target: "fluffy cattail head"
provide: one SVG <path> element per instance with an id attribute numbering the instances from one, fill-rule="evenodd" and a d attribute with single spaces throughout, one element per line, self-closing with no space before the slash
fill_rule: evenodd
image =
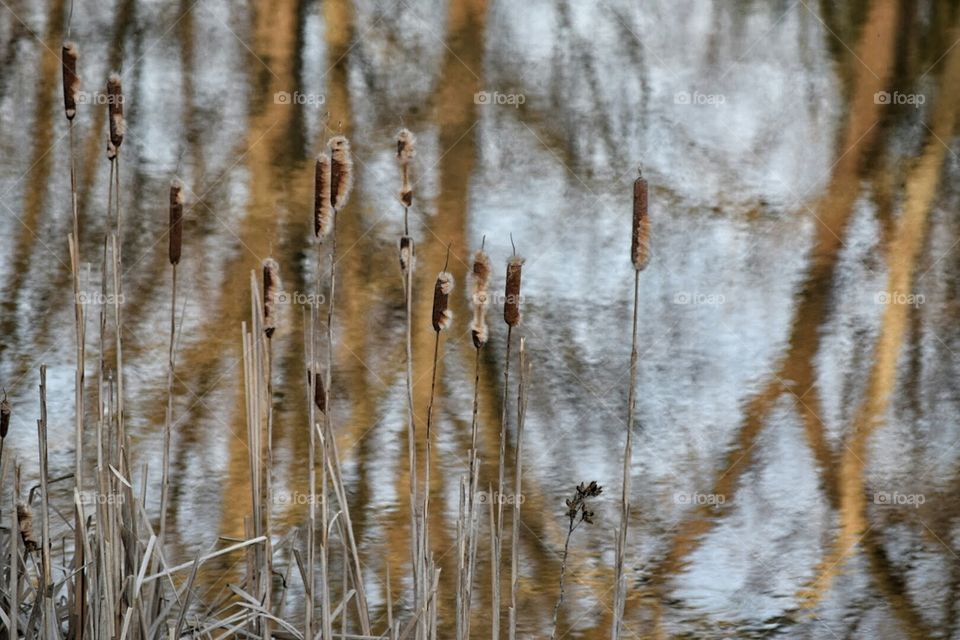
<path id="1" fill-rule="evenodd" d="M 333 217 L 331 202 L 331 159 L 327 154 L 322 153 L 317 156 L 315 168 L 314 213 L 314 226 L 315 236 L 319 238 L 325 237 L 332 227 Z"/>
<path id="2" fill-rule="evenodd" d="M 634 182 L 633 205 L 633 219 L 632 236 L 631 257 L 635 270 L 640 271 L 646 267 L 649 261 L 649 229 L 648 206 L 648 184 L 641 174 Z"/>
<path id="3" fill-rule="evenodd" d="M 433 327 L 436 332 L 448 329 L 451 325 L 453 316 L 452 312 L 449 308 L 449 296 L 453 289 L 454 285 L 453 275 L 446 271 L 439 272 L 435 285 L 433 305 L 432 320 Z"/>
<path id="4" fill-rule="evenodd" d="M 399 194 L 401 201 L 406 208 L 412 206 L 413 191 L 409 176 L 409 166 L 410 160 L 415 156 L 415 137 L 413 133 L 404 128 L 397 135 L 397 160 L 401 168 L 401 189 Z"/>
<path id="5" fill-rule="evenodd" d="M 397 135 L 397 160 L 401 166 L 406 166 L 415 155 L 415 137 L 412 132 L 405 128 L 399 131 Z"/>
<path id="6" fill-rule="evenodd" d="M 35 551 L 39 548 L 34 532 L 32 510 L 28 504 L 22 502 L 18 502 L 16 507 L 19 524 L 19 531 L 24 548 L 27 553 Z"/>
<path id="7" fill-rule="evenodd" d="M 279 264 L 272 258 L 268 258 L 263 263 L 263 294 L 264 316 L 264 330 L 267 338 L 271 338 L 277 326 L 277 316 L 278 312 L 277 305 L 281 287 Z"/>
<path id="8" fill-rule="evenodd" d="M 333 208 L 339 211 L 346 205 L 351 191 L 353 170 L 349 141 L 345 136 L 335 136 L 328 142 L 331 158 L 331 174 L 330 201 Z"/>
<path id="9" fill-rule="evenodd" d="M 62 65 L 62 77 L 65 113 L 67 119 L 71 120 L 75 117 L 77 100 L 80 88 L 80 81 L 77 72 L 78 49 L 76 44 L 72 42 L 65 42 L 62 47 L 61 59 Z"/>
<path id="10" fill-rule="evenodd" d="M 171 182 L 169 196 L 169 260 L 172 265 L 178 264 L 181 258 L 182 238 L 183 216 L 183 202 L 182 185 L 179 180 L 175 179 Z"/>
<path id="11" fill-rule="evenodd" d="M 473 286 L 471 301 L 473 309 L 473 320 L 471 326 L 472 337 L 475 348 L 480 349 L 488 340 L 488 330 L 486 320 L 486 311 L 489 301 L 489 281 L 492 270 L 489 256 L 479 249 L 474 256 L 472 268 Z"/>
<path id="12" fill-rule="evenodd" d="M 116 73 L 111 73 L 108 79 L 107 87 L 108 101 L 109 125 L 108 157 L 111 159 L 115 158 L 122 143 L 125 131 L 125 123 L 123 111 L 123 95 L 120 75 Z"/>
<path id="13" fill-rule="evenodd" d="M 507 265 L 504 307 L 504 319 L 507 324 L 512 327 L 518 325 L 521 319 L 520 309 L 521 293 L 521 271 L 524 260 L 519 256 L 513 255 Z"/>
<path id="14" fill-rule="evenodd" d="M 0 438 L 5 438 L 9 430 L 10 419 L 11 417 L 11 406 L 5 395 L 0 404 Z"/>
<path id="15" fill-rule="evenodd" d="M 415 256 L 415 246 L 413 238 L 409 236 L 401 236 L 399 243 L 399 253 L 401 270 L 405 274 L 412 270 Z"/>

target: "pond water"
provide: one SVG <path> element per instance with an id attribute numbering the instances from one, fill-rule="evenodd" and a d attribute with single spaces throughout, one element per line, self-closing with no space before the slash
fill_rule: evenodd
<path id="1" fill-rule="evenodd" d="M 167 188 L 173 176 L 184 181 L 188 210 L 177 292 L 183 315 L 175 387 L 170 557 L 181 563 L 215 546 L 219 536 L 242 538 L 250 504 L 241 326 L 250 317 L 249 272 L 275 256 L 294 304 L 284 306 L 274 348 L 274 519 L 278 533 L 278 563 L 285 569 L 304 536 L 308 421 L 304 391 L 303 296 L 312 293 L 317 246 L 312 237 L 313 157 L 337 131 L 351 137 L 356 190 L 339 218 L 332 416 L 374 617 L 384 617 L 387 573 L 398 607 L 409 601 L 409 535 L 403 287 L 395 248 L 403 227 L 394 135 L 405 126 L 418 136 L 410 226 L 418 248 L 413 317 L 414 403 L 422 424 L 430 398 L 434 333 L 430 325 L 433 283 L 450 247 L 454 325 L 441 339 L 436 397 L 431 539 L 440 574 L 442 637 L 453 637 L 459 480 L 465 474 L 475 376 L 466 273 L 482 238 L 494 262 L 494 289 L 501 290 L 512 241 L 524 258 L 522 335 L 531 369 L 523 448 L 518 629 L 521 638 L 549 635 L 566 531 L 564 500 L 581 480 L 601 483 L 594 522 L 572 535 L 560 629 L 567 637 L 608 638 L 628 398 L 633 278 L 629 257 L 632 183 L 640 166 L 650 183 L 651 263 L 640 276 L 639 346 L 625 637 L 956 638 L 960 573 L 960 396 L 957 392 L 960 168 L 955 137 L 960 91 L 960 13 L 952 2 L 627 0 L 401 0 L 109 2 L 75 1 L 70 37 L 79 43 L 83 96 L 75 127 L 85 291 L 100 291 L 100 247 L 107 222 L 105 79 L 112 68 L 122 72 L 128 129 L 121 154 L 125 413 L 139 483 L 147 470 L 149 503 L 156 507 L 162 452 L 171 279 L 167 255 Z M 25 484 L 37 479 L 38 366 L 48 364 L 51 475 L 73 472 L 74 311 L 67 234 L 70 230 L 69 130 L 63 115 L 58 54 L 71 2 L 8 0 L 0 13 L 0 329 L 0 379 L 15 409 L 8 446 L 24 466 Z M 495 484 L 506 331 L 497 307 L 479 366 L 481 485 Z M 243 558 L 235 554 L 203 570 L 201 598 L 213 602 L 241 577 Z M 88 314 L 86 447 L 95 447 L 96 310 Z M 473 635 L 489 634 L 490 566 L 482 561 L 475 591 Z M 516 437 L 514 360 L 507 459 L 512 478 Z M 302 616 L 302 585 L 292 579 L 286 614 Z M 490 557 L 485 518 L 480 558 Z"/>

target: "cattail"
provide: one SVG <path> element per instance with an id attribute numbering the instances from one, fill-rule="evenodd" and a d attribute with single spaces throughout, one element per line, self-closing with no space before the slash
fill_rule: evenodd
<path id="1" fill-rule="evenodd" d="M 276 328 L 277 318 L 277 310 L 276 306 L 281 286 L 279 264 L 272 258 L 268 258 L 263 263 L 263 294 L 264 316 L 264 330 L 267 338 L 271 338 Z"/>
<path id="2" fill-rule="evenodd" d="M 453 277 L 449 272 L 441 271 L 438 276 L 435 286 L 433 305 L 432 320 L 433 327 L 436 332 L 448 329 L 451 325 L 453 316 L 452 312 L 449 308 L 449 295 L 452 291 L 454 286 L 454 281 Z"/>
<path id="3" fill-rule="evenodd" d="M 182 185 L 179 180 L 175 179 L 171 182 L 169 196 L 170 201 L 169 222 L 169 260 L 172 265 L 177 265 L 181 257 L 183 220 L 183 202 Z"/>
<path id="4" fill-rule="evenodd" d="M 0 438 L 5 438 L 9 430 L 10 419 L 11 415 L 11 405 L 4 394 L 4 398 L 0 402 Z"/>
<path id="5" fill-rule="evenodd" d="M 397 159 L 400 165 L 404 167 L 408 165 L 410 161 L 415 155 L 415 137 L 412 132 L 405 128 L 399 131 L 397 135 Z"/>
<path id="6" fill-rule="evenodd" d="M 475 253 L 472 271 L 473 278 L 472 305 L 474 314 L 471 330 L 474 345 L 478 350 L 488 341 L 488 332 L 485 315 L 489 300 L 489 281 L 492 270 L 489 256 L 480 249 Z"/>
<path id="7" fill-rule="evenodd" d="M 315 168 L 315 191 L 314 224 L 315 236 L 319 238 L 325 237 L 329 232 L 332 226 L 333 216 L 331 202 L 331 160 L 327 154 L 322 153 L 317 156 Z"/>
<path id="8" fill-rule="evenodd" d="M 72 42 L 65 42 L 62 47 L 62 53 L 61 57 L 62 67 L 62 74 L 65 114 L 67 119 L 71 120 L 75 117 L 76 111 L 76 105 L 80 88 L 80 81 L 77 72 L 78 49 L 76 44 Z"/>
<path id="9" fill-rule="evenodd" d="M 19 532 L 26 552 L 29 553 L 37 550 L 40 547 L 34 535 L 32 510 L 28 504 L 21 502 L 17 502 L 17 515 L 19 523 Z"/>
<path id="10" fill-rule="evenodd" d="M 122 143 L 125 130 L 125 122 L 123 112 L 123 99 L 121 79 L 118 73 L 111 73 L 107 82 L 109 125 L 108 159 L 115 158 Z"/>
<path id="11" fill-rule="evenodd" d="M 514 255 L 509 261 L 507 267 L 504 307 L 504 319 L 507 324 L 512 327 L 520 323 L 521 316 L 520 312 L 521 290 L 521 272 L 524 261 L 520 256 Z"/>
<path id="12" fill-rule="evenodd" d="M 401 236 L 399 243 L 400 265 L 403 273 L 409 272 L 412 268 L 415 255 L 415 246 L 413 238 L 409 236 Z"/>
<path id="13" fill-rule="evenodd" d="M 640 271 L 646 267 L 649 261 L 649 229 L 648 206 L 648 184 L 641 173 L 634 183 L 633 206 L 633 221 L 632 236 L 631 257 L 635 270 Z"/>
<path id="14" fill-rule="evenodd" d="M 330 150 L 331 160 L 330 201 L 334 209 L 340 211 L 347 203 L 352 185 L 352 161 L 349 142 L 345 136 L 336 136 L 331 138 L 328 144 Z"/>
<path id="15" fill-rule="evenodd" d="M 401 201 L 406 208 L 412 205 L 413 192 L 409 177 L 409 165 L 410 161 L 415 155 L 415 135 L 407 129 L 402 129 L 397 136 L 397 160 L 401 168 L 402 183 L 400 193 L 399 193 Z"/>
<path id="16" fill-rule="evenodd" d="M 314 402 L 317 409 L 322 413 L 326 413 L 326 397 L 323 376 L 318 373 L 313 373 L 308 370 L 308 381 L 312 378 L 314 382 Z"/>

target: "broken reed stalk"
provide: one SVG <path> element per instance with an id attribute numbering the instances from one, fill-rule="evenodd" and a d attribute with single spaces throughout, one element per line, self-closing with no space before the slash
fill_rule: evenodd
<path id="1" fill-rule="evenodd" d="M 272 258 L 267 258 L 263 264 L 263 332 L 266 344 L 263 353 L 266 400 L 266 450 L 263 487 L 265 496 L 264 507 L 264 525 L 266 557 L 265 569 L 267 573 L 265 598 L 263 604 L 265 610 L 270 611 L 272 607 L 272 584 L 273 566 L 271 521 L 273 452 L 272 447 L 273 424 L 272 341 L 278 322 L 280 294 L 282 290 L 279 264 Z M 265 618 L 265 636 L 270 637 L 270 620 Z"/>
<path id="2" fill-rule="evenodd" d="M 10 549 L 9 558 L 9 578 L 8 589 L 10 604 L 7 617 L 10 622 L 8 630 L 8 638 L 19 638 L 18 630 L 20 606 L 19 599 L 20 586 L 19 563 L 20 552 L 19 548 L 20 538 L 19 533 L 20 529 L 19 516 L 17 505 L 20 494 L 20 466 L 14 459 L 14 485 L 13 498 L 14 506 L 11 510 L 11 520 L 9 530 Z"/>
<path id="3" fill-rule="evenodd" d="M 41 365 L 39 390 L 40 400 L 40 418 L 37 423 L 38 427 L 38 432 L 41 496 L 41 530 L 42 600 L 41 618 L 44 637 L 53 638 L 59 635 L 59 623 L 57 619 L 54 597 L 54 589 L 51 554 L 52 550 L 50 534 L 49 509 L 48 465 L 46 387 L 46 365 Z"/>
<path id="4" fill-rule="evenodd" d="M 167 403 L 164 430 L 160 514 L 158 541 L 161 549 L 165 538 L 169 493 L 169 474 L 171 435 L 173 420 L 173 392 L 175 372 L 176 310 L 177 284 L 177 268 L 181 258 L 182 248 L 183 204 L 183 186 L 178 179 L 171 182 L 169 194 L 168 259 L 171 266 L 171 301 L 170 314 L 167 383 Z"/>
<path id="5" fill-rule="evenodd" d="M 475 253 L 471 269 L 472 277 L 471 305 L 473 313 L 471 328 L 472 341 L 475 349 L 474 387 L 471 427 L 471 446 L 469 452 L 469 469 L 465 502 L 465 539 L 460 559 L 461 573 L 459 580 L 457 625 L 458 623 L 458 638 L 468 638 L 470 626 L 470 610 L 472 598 L 473 569 L 476 555 L 477 541 L 476 528 L 477 524 L 476 499 L 478 472 L 477 441 L 479 398 L 480 362 L 481 351 L 488 339 L 488 330 L 486 322 L 486 313 L 489 302 L 489 287 L 492 270 L 490 258 L 483 250 L 486 242 L 483 238 L 480 249 Z"/>
<path id="6" fill-rule="evenodd" d="M 631 258 L 634 268 L 634 286 L 630 365 L 630 385 L 628 393 L 628 407 L 627 430 L 624 452 L 620 521 L 616 546 L 615 587 L 611 636 L 613 640 L 619 640 L 622 629 L 626 595 L 625 574 L 625 551 L 630 511 L 630 493 L 633 431 L 635 420 L 635 407 L 638 353 L 637 348 L 637 340 L 640 272 L 645 269 L 649 261 L 648 182 L 643 178 L 642 171 L 634 183 Z"/>
<path id="7" fill-rule="evenodd" d="M 504 369 L 504 379 L 499 440 L 498 477 L 497 492 L 495 498 L 497 505 L 493 555 L 494 559 L 492 611 L 492 640 L 499 639 L 500 623 L 500 581 L 502 560 L 503 512 L 502 494 L 504 482 L 509 388 L 509 376 L 513 329 L 520 323 L 521 280 L 523 260 L 515 251 L 507 263 L 504 305 L 504 320 L 508 327 Z"/>
<path id="8" fill-rule="evenodd" d="M 529 382 L 529 373 L 526 355 L 525 338 L 521 337 L 519 347 L 519 359 L 518 368 L 519 378 L 517 408 L 517 429 L 515 455 L 515 468 L 512 527 L 511 552 L 511 603 L 509 611 L 509 640 L 516 640 L 517 606 L 517 595 L 519 583 L 519 534 L 520 514 L 522 499 L 522 455 L 523 431 L 525 422 L 527 405 L 527 386 Z"/>
<path id="9" fill-rule="evenodd" d="M 414 609 L 422 601 L 420 597 L 424 589 L 424 578 L 421 574 L 422 561 L 419 556 L 420 536 L 416 513 L 417 509 L 416 425 L 413 389 L 412 316 L 413 274 L 415 266 L 415 242 L 409 231 L 409 211 L 413 201 L 413 191 L 410 182 L 410 163 L 415 154 L 415 135 L 405 128 L 397 133 L 397 160 L 401 174 L 400 201 L 404 208 L 403 231 L 399 241 L 399 259 L 404 290 L 405 316 L 405 354 L 407 409 L 407 433 L 409 489 L 410 535 L 411 561 L 414 601 Z"/>

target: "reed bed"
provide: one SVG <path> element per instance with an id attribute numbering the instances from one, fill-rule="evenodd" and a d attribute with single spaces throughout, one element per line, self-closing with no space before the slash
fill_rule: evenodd
<path id="1" fill-rule="evenodd" d="M 0 624 L 8 637 L 84 639 L 210 637 L 283 638 L 376 638 L 431 640 L 452 633 L 459 640 L 470 638 L 483 524 L 489 526 L 491 582 L 489 617 L 494 640 L 500 637 L 503 588 L 508 585 L 507 636 L 514 640 L 521 634 L 523 605 L 520 593 L 524 435 L 531 379 L 527 339 L 520 335 L 518 362 L 512 363 L 514 335 L 522 330 L 521 284 L 524 261 L 513 248 L 504 273 L 502 388 L 495 487 L 489 483 L 485 509 L 480 490 L 481 365 L 492 331 L 487 322 L 494 272 L 484 237 L 470 264 L 468 328 L 474 350 L 473 398 L 467 462 L 460 478 L 456 541 L 456 611 L 452 623 L 442 620 L 439 559 L 434 558 L 430 530 L 433 447 L 441 423 L 438 390 L 442 336 L 457 325 L 452 312 L 455 276 L 450 265 L 451 247 L 433 286 L 430 319 L 434 342 L 425 430 L 417 430 L 413 362 L 415 243 L 410 224 L 414 201 L 415 134 L 404 128 L 395 137 L 403 222 L 398 247 L 405 320 L 406 409 L 409 486 L 410 589 L 395 612 L 394 592 L 387 586 L 385 618 L 371 616 L 366 574 L 353 524 L 337 439 L 335 412 L 337 221 L 350 199 L 355 178 L 349 138 L 338 133 L 327 140 L 313 167 L 312 221 L 315 249 L 315 300 L 302 312 L 309 496 L 301 527 L 284 536 L 273 527 L 273 466 L 275 385 L 274 364 L 292 319 L 282 314 L 283 270 L 295 268 L 269 256 L 250 273 L 250 317 L 240 325 L 250 504 L 242 539 L 220 539 L 207 552 L 174 560 L 168 534 L 178 328 L 178 268 L 192 257 L 186 252 L 184 185 L 174 179 L 166 196 L 170 296 L 162 466 L 159 475 L 160 504 L 154 513 L 146 498 L 157 474 L 133 472 L 131 444 L 124 425 L 123 294 L 123 229 L 119 154 L 126 131 L 121 76 L 112 73 L 107 81 L 107 156 L 109 172 L 101 268 L 101 294 L 113 304 L 100 306 L 95 420 L 84 422 L 86 321 L 80 273 L 81 221 L 72 135 L 80 86 L 77 45 L 68 43 L 61 48 L 64 103 L 70 134 L 70 175 L 72 230 L 68 235 L 75 300 L 75 468 L 72 475 L 53 479 L 49 473 L 46 365 L 39 366 L 38 471 L 37 488 L 22 494 L 20 461 L 3 454 L 13 408 L 4 396 L 0 404 L 0 479 L 12 474 L 11 504 L 0 505 L 6 529 L 0 531 Z M 614 638 L 620 638 L 626 585 L 624 566 L 630 503 L 630 466 L 637 369 L 637 312 L 640 272 L 648 262 L 647 184 L 641 176 L 635 185 L 631 257 L 635 270 L 631 376 L 615 573 Z M 596 482 L 578 486 L 566 506 L 567 527 L 551 634 L 556 634 L 573 531 L 594 518 L 588 503 L 602 494 Z M 224 598 L 202 603 L 195 596 L 196 577 L 212 561 L 227 557 L 243 561 L 242 578 Z M 70 515 L 51 503 L 51 484 L 70 482 Z M 303 587 L 303 619 L 289 619 L 291 581 Z M 513 479 L 508 488 L 507 445 L 513 405 L 515 409 Z M 509 581 L 504 585 L 504 535 L 510 537 Z M 70 532 L 54 541 L 51 522 L 58 517 Z M 515 363 L 519 380 L 514 405 L 510 374 Z M 95 438 L 95 456 L 84 448 L 84 436 Z M 421 436 L 425 458 L 418 464 L 418 440 Z M 340 558 L 341 575 L 333 576 L 334 558 Z"/>

